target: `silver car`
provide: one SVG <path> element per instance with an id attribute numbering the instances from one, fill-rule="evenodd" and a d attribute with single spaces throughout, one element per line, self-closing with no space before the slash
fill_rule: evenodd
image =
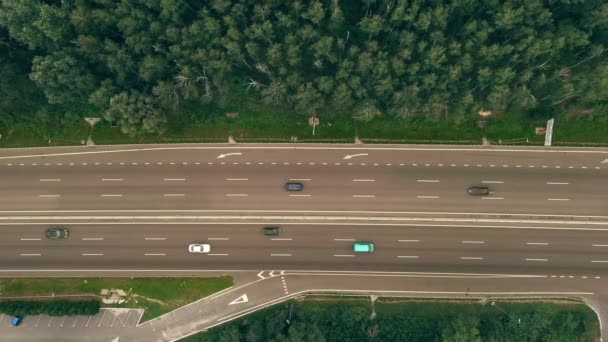
<path id="1" fill-rule="evenodd" d="M 188 247 L 188 251 L 191 253 L 209 253 L 210 251 L 210 244 L 190 244 Z"/>

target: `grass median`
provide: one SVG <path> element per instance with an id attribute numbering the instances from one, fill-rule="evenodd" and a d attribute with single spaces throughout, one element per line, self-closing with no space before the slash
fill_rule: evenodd
<path id="1" fill-rule="evenodd" d="M 155 277 L 151 278 L 127 277 L 98 278 L 94 277 L 62 278 L 0 278 L 0 295 L 4 298 L 22 298 L 33 299 L 37 297 L 46 298 L 50 296 L 57 298 L 73 296 L 94 296 L 100 299 L 102 289 L 120 289 L 126 292 L 126 302 L 119 304 L 106 304 L 105 307 L 124 307 L 145 309 L 142 321 L 154 318 L 192 302 L 232 286 L 233 282 L 232 278 L 228 276 L 221 277 Z"/>

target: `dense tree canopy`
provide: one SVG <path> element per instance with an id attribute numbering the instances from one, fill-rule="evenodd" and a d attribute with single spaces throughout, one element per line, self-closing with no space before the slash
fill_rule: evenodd
<path id="1" fill-rule="evenodd" d="M 129 132 L 162 132 L 163 116 L 176 113 L 182 101 L 199 101 L 201 106 L 246 89 L 260 101 L 272 105 L 280 104 L 308 114 L 313 110 L 328 109 L 341 113 L 354 112 L 368 120 L 381 113 L 403 117 L 426 116 L 438 119 L 454 119 L 483 109 L 501 112 L 513 107 L 568 106 L 574 102 L 589 106 L 605 106 L 608 102 L 608 3 L 603 0 L 566 1 L 562 0 L 455 0 L 449 1 L 401 0 L 354 1 L 324 0 L 301 1 L 193 0 L 45 0 L 3 0 L 0 6 L 1 47 L 6 52 L 10 45 L 20 44 L 31 51 L 31 60 L 12 61 L 30 67 L 30 77 L 45 95 L 49 104 L 82 103 L 89 101 L 102 113 L 110 109 L 114 98 L 140 96 L 149 99 L 137 122 L 124 129 Z"/>

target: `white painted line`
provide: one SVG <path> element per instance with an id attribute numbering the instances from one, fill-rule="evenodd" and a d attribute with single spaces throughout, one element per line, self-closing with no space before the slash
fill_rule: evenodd
<path id="1" fill-rule="evenodd" d="M 183 178 L 166 178 L 162 180 L 166 181 L 184 181 L 187 179 Z"/>
<path id="2" fill-rule="evenodd" d="M 211 253 L 207 255 L 211 256 L 227 256 L 230 254 L 215 253 Z"/>
<path id="3" fill-rule="evenodd" d="M 162 237 L 146 237 L 145 240 L 150 240 L 148 241 L 152 240 L 156 241 L 157 240 L 166 240 L 166 238 Z"/>
<path id="4" fill-rule="evenodd" d="M 102 256 L 105 254 L 101 253 L 84 253 L 80 255 L 84 256 Z"/>
<path id="5" fill-rule="evenodd" d="M 351 181 L 356 182 L 373 182 L 376 180 L 372 179 L 354 179 Z"/>
<path id="6" fill-rule="evenodd" d="M 417 196 L 417 198 L 422 199 L 436 199 L 441 197 L 438 196 Z"/>
<path id="7" fill-rule="evenodd" d="M 482 183 L 487 184 L 502 184 L 505 182 L 503 181 L 482 181 Z"/>
<path id="8" fill-rule="evenodd" d="M 568 201 L 571 199 L 563 198 L 549 198 L 546 200 L 551 201 Z"/>
<path id="9" fill-rule="evenodd" d="M 48 194 L 44 195 L 39 195 L 39 197 L 44 198 L 48 198 L 59 197 L 62 195 L 52 194 Z"/>
<path id="10" fill-rule="evenodd" d="M 342 255 L 338 254 L 340 255 L 334 255 L 334 257 L 353 257 L 356 255 Z"/>
<path id="11" fill-rule="evenodd" d="M 335 238 L 334 241 L 355 241 L 355 239 L 349 238 Z"/>
<path id="12" fill-rule="evenodd" d="M 183 197 L 186 195 L 184 194 L 163 194 L 163 196 L 168 197 Z"/>
<path id="13" fill-rule="evenodd" d="M 311 197 L 311 195 L 309 194 L 299 194 L 301 195 L 293 194 L 288 195 L 291 197 Z"/>
<path id="14" fill-rule="evenodd" d="M 592 247 L 608 247 L 608 244 L 592 244 Z"/>
<path id="15" fill-rule="evenodd" d="M 164 256 L 167 254 L 163 253 L 147 253 L 143 255 L 147 256 Z"/>
<path id="16" fill-rule="evenodd" d="M 441 181 L 437 180 L 417 180 L 417 182 L 426 183 L 438 183 Z"/>
<path id="17" fill-rule="evenodd" d="M 481 197 L 482 200 L 502 200 L 505 198 L 501 197 Z"/>
<path id="18" fill-rule="evenodd" d="M 404 258 L 413 259 L 417 259 L 420 257 L 418 256 L 397 256 L 397 258 Z"/>
<path id="19" fill-rule="evenodd" d="M 41 254 L 31 253 L 22 253 L 24 254 L 20 254 L 20 256 L 41 256 Z"/>
<path id="20" fill-rule="evenodd" d="M 291 241 L 294 239 L 290 238 L 271 238 L 271 240 L 276 241 Z"/>
<path id="21" fill-rule="evenodd" d="M 547 185 L 567 185 L 571 183 L 568 182 L 546 182 Z"/>
<path id="22" fill-rule="evenodd" d="M 593 260 L 590 262 L 595 263 L 608 263 L 608 260 Z"/>
<path id="23" fill-rule="evenodd" d="M 465 260 L 483 260 L 483 257 L 460 257 L 460 259 Z"/>
<path id="24" fill-rule="evenodd" d="M 86 241 L 100 241 L 104 240 L 104 238 L 96 237 L 92 238 L 81 238 L 81 240 Z"/>
<path id="25" fill-rule="evenodd" d="M 353 198 L 371 198 L 375 197 L 375 195 L 352 195 Z"/>
<path id="26" fill-rule="evenodd" d="M 226 178 L 226 181 L 247 181 L 250 179 L 246 178 Z"/>
<path id="27" fill-rule="evenodd" d="M 311 181 L 311 179 L 309 178 L 290 178 L 290 181 Z"/>
<path id="28" fill-rule="evenodd" d="M 225 238 L 221 237 L 223 238 L 214 237 L 210 237 L 209 239 L 208 237 L 208 240 L 212 240 L 221 241 L 229 240 L 229 238 Z"/>
<path id="29" fill-rule="evenodd" d="M 21 241 L 39 241 L 42 239 L 40 238 L 20 238 Z"/>
<path id="30" fill-rule="evenodd" d="M 41 182 L 59 182 L 62 180 L 60 179 L 40 179 Z"/>
<path id="31" fill-rule="evenodd" d="M 398 242 L 420 242 L 420 240 L 398 240 Z"/>
<path id="32" fill-rule="evenodd" d="M 545 262 L 549 260 L 547 259 L 543 259 L 531 258 L 527 258 L 524 260 L 528 261 L 532 261 Z"/>
<path id="33" fill-rule="evenodd" d="M 270 254 L 271 257 L 290 257 L 293 255 L 291 254 Z"/>
<path id="34" fill-rule="evenodd" d="M 464 244 L 483 244 L 486 242 L 484 241 L 476 241 L 466 240 L 461 242 Z"/>
<path id="35" fill-rule="evenodd" d="M 120 194 L 103 194 L 99 196 L 103 197 L 121 197 L 124 195 Z"/>
<path id="36" fill-rule="evenodd" d="M 113 178 L 102 178 L 101 181 L 122 181 L 125 179 Z"/>
<path id="37" fill-rule="evenodd" d="M 549 243 L 543 242 L 526 242 L 526 245 L 541 245 L 545 246 L 550 244 Z"/>
<path id="38" fill-rule="evenodd" d="M 246 197 L 249 195 L 247 194 L 226 194 L 227 197 Z"/>

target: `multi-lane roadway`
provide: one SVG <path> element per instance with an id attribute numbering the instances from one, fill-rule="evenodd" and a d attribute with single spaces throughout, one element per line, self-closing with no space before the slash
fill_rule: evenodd
<path id="1" fill-rule="evenodd" d="M 352 276 L 377 272 L 459 274 L 462 286 L 480 284 L 471 274 L 539 277 L 530 289 L 577 292 L 603 296 L 604 279 L 608 279 L 608 150 L 591 149 L 556 149 L 452 147 L 358 146 L 175 145 L 5 150 L 0 155 L 0 270 L 4 274 L 69 274 L 158 272 L 162 274 L 203 271 L 236 272 L 274 270 L 297 272 L 346 271 Z M 68 239 L 46 240 L 44 230 L 51 226 L 65 226 L 72 232 Z M 373 241 L 377 252 L 357 255 L 352 250 L 353 241 Z M 211 243 L 212 249 L 209 255 L 188 254 L 187 245 L 194 242 Z M 492 190 L 489 196 L 469 196 L 465 190 L 472 185 L 486 185 Z M 262 227 L 272 224 L 283 227 L 280 236 L 263 236 Z M 283 186 L 289 180 L 305 184 L 302 192 L 286 192 Z M 388 282 L 365 280 L 366 290 L 380 289 Z M 411 279 L 393 287 L 411 290 L 421 285 Z M 498 278 L 494 284 L 506 292 L 510 283 Z M 432 286 L 450 291 L 450 281 Z M 355 288 L 352 282 L 341 282 L 344 291 Z"/>

